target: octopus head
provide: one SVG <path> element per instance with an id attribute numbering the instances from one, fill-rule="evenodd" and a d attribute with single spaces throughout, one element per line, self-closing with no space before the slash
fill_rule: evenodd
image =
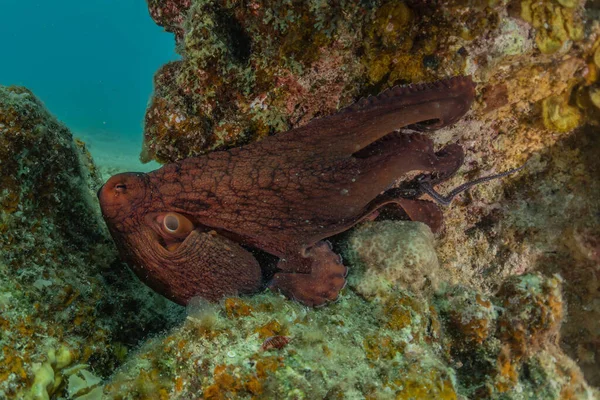
<path id="1" fill-rule="evenodd" d="M 122 223 L 125 219 L 130 218 L 137 212 L 146 197 L 147 185 L 146 175 L 142 173 L 122 173 L 112 177 L 98 190 L 98 196 L 103 216 L 109 225 L 112 223 Z"/>

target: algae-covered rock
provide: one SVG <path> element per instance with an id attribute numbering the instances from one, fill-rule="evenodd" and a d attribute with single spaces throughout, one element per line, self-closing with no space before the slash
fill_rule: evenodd
<path id="1" fill-rule="evenodd" d="M 446 323 L 450 326 L 452 334 L 458 336 L 464 344 L 468 344 L 474 346 L 482 343 L 489 339 L 495 329 L 495 322 L 498 316 L 498 310 L 494 305 L 488 296 L 467 286 L 457 285 L 449 288 L 445 290 L 438 301 L 438 306 L 440 310 L 446 318 Z"/>
<path id="2" fill-rule="evenodd" d="M 600 298 L 597 262 L 591 254 L 600 234 L 600 196 L 597 129 L 600 124 L 600 113 L 597 103 L 600 72 L 600 12 L 597 1 L 552 0 L 532 1 L 430 1 L 318 2 L 259 1 L 153 0 L 148 5 L 156 21 L 175 33 L 182 60 L 163 67 L 155 77 L 156 89 L 146 116 L 145 158 L 170 161 L 218 148 L 234 146 L 304 124 L 317 117 L 330 114 L 363 96 L 377 93 L 392 85 L 427 80 L 467 73 L 478 83 L 476 100 L 469 115 L 455 125 L 432 134 L 438 146 L 456 141 L 466 149 L 465 167 L 438 189 L 443 192 L 482 175 L 528 164 L 517 176 L 479 186 L 459 197 L 444 212 L 445 230 L 435 244 L 441 270 L 450 275 L 450 282 L 482 290 L 483 298 L 489 298 L 509 276 L 535 271 L 563 275 L 568 317 L 562 327 L 562 347 L 581 365 L 590 381 L 600 386 L 599 369 L 600 312 L 596 306 Z M 361 285 L 365 296 L 373 296 L 379 281 L 366 279 Z M 349 277 L 352 288 L 358 288 L 353 276 Z"/>
<path id="3" fill-rule="evenodd" d="M 383 221 L 363 224 L 352 231 L 347 240 L 347 247 L 344 253 L 345 257 L 353 266 L 353 270 L 348 279 L 348 283 L 357 293 L 368 298 L 384 298 L 397 289 L 409 290 L 414 293 L 430 293 L 439 287 L 440 280 L 444 278 L 448 279 L 446 272 L 439 266 L 433 234 L 427 225 L 422 223 L 405 221 Z"/>
<path id="4" fill-rule="evenodd" d="M 245 299 L 236 299 L 233 304 L 226 302 L 219 307 L 217 321 L 209 327 L 199 324 L 196 318 L 189 318 L 184 325 L 147 344 L 118 371 L 105 387 L 105 394 L 114 399 L 127 392 L 126 398 L 161 398 L 156 393 L 168 398 L 186 398 L 195 397 L 208 399 L 231 398 L 325 398 L 333 396 L 343 398 L 456 398 L 458 387 L 452 370 L 444 361 L 440 345 L 428 329 L 428 317 L 432 315 L 426 305 L 410 299 L 410 295 L 397 292 L 393 299 L 403 304 L 406 317 L 402 325 L 389 322 L 400 317 L 400 310 L 386 312 L 387 308 L 364 300 L 349 292 L 342 300 L 323 310 L 311 310 L 272 294 L 261 295 Z M 274 335 L 284 335 L 290 339 L 287 346 L 263 351 L 263 342 Z M 250 311 L 241 313 L 231 312 L 238 308 Z"/>
<path id="5" fill-rule="evenodd" d="M 305 124 L 315 117 L 329 115 L 363 95 L 376 93 L 395 84 L 431 80 L 463 72 L 467 54 L 460 49 L 463 44 L 494 29 L 498 23 L 497 10 L 484 4 L 472 7 L 456 0 L 445 4 L 446 10 L 422 3 L 378 0 L 369 2 L 344 2 L 262 0 L 249 3 L 217 0 L 153 0 L 148 2 L 151 15 L 158 24 L 176 33 L 177 49 L 184 59 L 163 66 L 155 75 L 155 92 L 146 114 L 144 160 L 172 161 L 218 148 L 234 146 Z"/>
<path id="6" fill-rule="evenodd" d="M 84 143 L 73 138 L 68 129 L 54 118 L 31 92 L 25 88 L 0 86 L 0 324 L 2 331 L 0 342 L 0 398 L 20 398 L 45 399 L 63 395 L 68 377 L 74 365 L 86 363 L 101 375 L 105 375 L 121 362 L 119 349 L 134 346 L 146 333 L 166 327 L 171 318 L 165 314 L 169 304 L 134 280 L 128 271 L 116 258 L 116 252 L 103 224 L 95 195 L 99 182 L 98 174 Z"/>
<path id="7" fill-rule="evenodd" d="M 563 313 L 560 278 L 533 274 L 507 279 L 497 296 L 487 296 L 480 290 L 463 286 L 448 285 L 432 299 L 406 290 L 390 289 L 384 299 L 367 299 L 348 288 L 336 303 L 320 309 L 310 309 L 271 293 L 245 298 L 227 298 L 217 306 L 200 301 L 190 307 L 188 318 L 183 325 L 147 342 L 108 380 L 103 389 L 107 398 L 129 399 L 196 398 L 212 399 L 233 398 L 245 399 L 258 398 L 430 399 L 561 399 L 565 398 L 592 399 L 599 394 L 586 384 L 580 369 L 558 347 L 556 340 Z M 377 259 L 368 259 L 350 272 L 359 281 L 371 268 L 380 271 Z M 264 345 L 275 338 L 285 338 L 278 347 Z M 375 225 L 369 229 L 390 232 L 386 223 Z M 405 239 L 419 248 L 420 237 L 413 235 Z M 365 235 L 366 244 L 373 239 Z"/>
<path id="8" fill-rule="evenodd" d="M 190 0 L 147 0 L 149 11 L 151 16 L 157 24 L 164 27 L 166 31 L 175 33 L 177 41 L 182 40 L 183 30 L 182 25 L 185 13 L 190 6 L 192 1 Z"/>
<path id="9" fill-rule="evenodd" d="M 436 301 L 443 323 L 449 336 L 444 339 L 445 346 L 455 364 L 458 381 L 462 383 L 468 398 L 535 399 L 560 399 L 569 398 L 588 399 L 597 398 L 598 393 L 587 386 L 582 373 L 573 360 L 569 359 L 558 346 L 558 333 L 563 316 L 563 302 L 560 276 L 546 277 L 539 274 L 512 276 L 504 282 L 499 292 L 488 299 L 480 291 L 459 286 L 450 288 L 446 291 L 438 293 Z"/>

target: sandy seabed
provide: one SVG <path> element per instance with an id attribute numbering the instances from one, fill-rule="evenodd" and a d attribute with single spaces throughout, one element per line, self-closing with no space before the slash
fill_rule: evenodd
<path id="1" fill-rule="evenodd" d="M 137 139 L 116 135 L 93 135 L 80 133 L 75 136 L 85 142 L 87 147 L 91 154 L 95 163 L 101 174 L 103 181 L 105 181 L 113 175 L 124 172 L 148 172 L 160 168 L 160 164 L 154 161 L 149 162 L 145 164 L 139 160 L 139 156 L 141 149 L 142 138 Z"/>

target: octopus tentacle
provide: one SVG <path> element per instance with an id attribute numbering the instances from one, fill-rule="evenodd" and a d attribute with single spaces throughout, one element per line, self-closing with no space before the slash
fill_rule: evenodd
<path id="1" fill-rule="evenodd" d="M 294 136 L 287 133 L 277 138 L 286 142 L 301 141 L 304 146 L 310 146 L 315 154 L 327 153 L 327 157 L 346 157 L 359 151 L 392 132 L 401 128 L 411 126 L 417 129 L 430 131 L 453 124 L 469 110 L 475 95 L 475 85 L 470 77 L 460 77 L 434 83 L 392 88 L 378 96 L 373 96 L 360 100 L 354 105 L 331 116 L 312 121 L 303 127 L 293 130 Z M 329 145 L 323 146 L 324 140 Z"/>
<path id="2" fill-rule="evenodd" d="M 337 299 L 340 291 L 345 287 L 346 283 L 347 268 L 343 265 L 340 256 L 333 252 L 330 245 L 322 240 L 309 249 L 304 256 L 297 255 L 280 261 L 277 266 L 282 271 L 275 274 L 268 286 L 271 290 L 279 292 L 306 305 L 316 307 L 322 306 Z M 310 273 L 301 273 L 293 272 L 300 268 L 300 264 L 309 265 Z"/>
<path id="3" fill-rule="evenodd" d="M 432 185 L 427 179 L 430 176 L 424 176 L 419 183 L 419 187 L 423 192 L 428 194 L 431 198 L 439 204 L 445 206 L 449 206 L 454 198 L 461 193 L 468 190 L 476 185 L 496 179 L 502 178 L 515 173 L 523 169 L 526 164 L 522 165 L 522 166 L 497 174 L 486 176 L 464 183 L 452 190 L 449 194 L 445 196 L 437 192 Z"/>

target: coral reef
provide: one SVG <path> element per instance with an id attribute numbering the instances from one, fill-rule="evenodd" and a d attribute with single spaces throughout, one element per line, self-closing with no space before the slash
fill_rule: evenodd
<path id="1" fill-rule="evenodd" d="M 96 169 L 83 143 L 73 139 L 68 129 L 54 118 L 31 92 L 25 88 L 0 86 L 0 324 L 3 332 L 0 341 L 0 398 L 46 399 L 61 394 L 67 384 L 67 378 L 77 372 L 76 366 L 84 363 L 104 377 L 122 362 L 123 355 L 147 333 L 168 327 L 174 318 L 167 315 L 173 306 L 138 283 L 121 263 L 116 260 L 116 252 L 101 219 L 95 194 L 99 182 Z"/>
<path id="2" fill-rule="evenodd" d="M 534 271 L 562 275 L 568 307 L 566 323 L 562 325 L 561 347 L 579 363 L 589 381 L 600 386 L 598 247 L 600 235 L 600 183 L 592 177 L 599 175 L 597 130 L 600 125 L 600 8 L 597 1 L 557 0 L 496 2 L 448 1 L 301 2 L 255 1 L 247 4 L 236 1 L 201 0 L 180 2 L 150 1 L 150 10 L 158 4 L 171 10 L 167 19 L 154 19 L 176 34 L 182 60 L 165 66 L 155 76 L 156 89 L 146 117 L 144 158 L 170 161 L 218 148 L 232 146 L 299 126 L 317 117 L 327 115 L 360 98 L 396 84 L 432 80 L 460 73 L 472 75 L 478 84 L 477 99 L 469 118 L 433 135 L 439 146 L 455 141 L 464 146 L 467 154 L 465 168 L 446 184 L 449 189 L 476 177 L 528 163 L 518 177 L 483 185 L 460 197 L 445 212 L 446 229 L 436 247 L 438 259 L 450 282 L 482 290 L 484 297 L 491 296 L 508 276 Z"/>

